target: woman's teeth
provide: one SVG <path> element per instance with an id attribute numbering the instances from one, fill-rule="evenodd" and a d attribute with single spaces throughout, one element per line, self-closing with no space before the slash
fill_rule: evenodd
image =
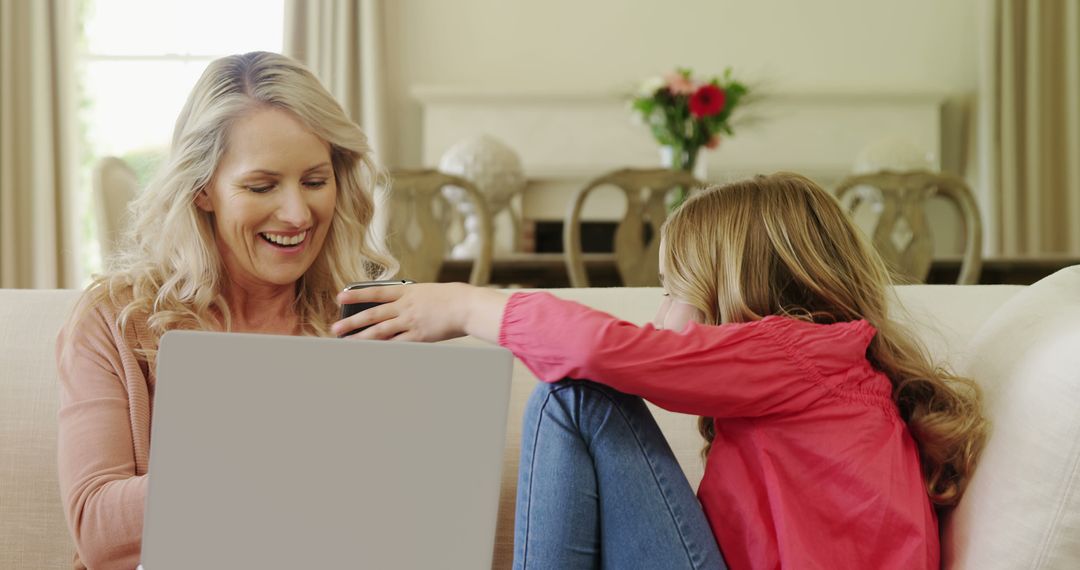
<path id="1" fill-rule="evenodd" d="M 303 242 L 307 234 L 307 230 L 298 234 L 291 236 L 287 236 L 269 233 L 260 233 L 259 235 L 264 239 L 276 245 L 285 246 L 294 246 Z"/>

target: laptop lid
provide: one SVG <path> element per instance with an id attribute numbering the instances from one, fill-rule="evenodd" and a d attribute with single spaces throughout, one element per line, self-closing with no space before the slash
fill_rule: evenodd
<path id="1" fill-rule="evenodd" d="M 173 331 L 162 337 L 158 361 L 142 560 L 144 570 L 209 568 L 491 568 L 512 365 L 512 354 L 500 348 L 205 332 Z"/>

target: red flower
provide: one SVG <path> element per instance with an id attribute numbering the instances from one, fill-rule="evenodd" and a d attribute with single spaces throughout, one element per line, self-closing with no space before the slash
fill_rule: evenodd
<path id="1" fill-rule="evenodd" d="M 693 94 L 689 100 L 689 108 L 693 116 L 698 117 L 706 117 L 713 116 L 720 113 L 724 108 L 726 101 L 726 92 L 713 84 L 707 84 L 702 86 Z"/>

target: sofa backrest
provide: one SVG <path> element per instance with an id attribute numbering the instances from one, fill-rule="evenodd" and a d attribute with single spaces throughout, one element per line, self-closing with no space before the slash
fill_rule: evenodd
<path id="1" fill-rule="evenodd" d="M 56 336 L 78 296 L 75 290 L 0 290 L 0 569 L 34 569 L 71 568 L 74 550 L 60 501 L 56 463 L 56 418 L 58 399 L 54 351 Z"/>
<path id="2" fill-rule="evenodd" d="M 0 290 L 0 568 L 70 568 L 73 551 L 60 500 L 56 472 L 56 429 L 57 389 L 54 352 L 56 334 L 77 298 L 78 291 Z M 992 312 L 1025 288 L 1013 286 L 911 286 L 895 288 L 901 309 L 896 316 L 909 323 L 937 360 L 954 363 L 972 357 L 967 345 Z M 512 553 L 513 516 L 522 409 L 536 381 L 523 365 L 515 363 L 503 474 L 495 562 L 496 568 L 508 568 Z M 578 301 L 635 323 L 649 322 L 661 298 L 659 289 L 556 289 L 553 294 Z M 699 480 L 702 468 L 699 453 L 701 443 L 693 418 L 655 409 L 657 420 L 693 484 Z"/>
<path id="3" fill-rule="evenodd" d="M 984 392 L 987 415 L 993 423 L 992 432 L 966 494 L 943 526 L 943 560 L 948 567 L 980 569 L 985 568 L 1080 569 L 1080 265 L 1062 270 L 1019 292 L 991 315 L 969 344 L 965 355 L 955 363 L 961 372 L 979 379 Z"/>

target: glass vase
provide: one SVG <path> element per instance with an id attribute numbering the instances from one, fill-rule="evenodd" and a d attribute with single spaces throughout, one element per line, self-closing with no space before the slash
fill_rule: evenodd
<path id="1" fill-rule="evenodd" d="M 704 181 L 706 177 L 706 164 L 704 160 L 699 160 L 701 156 L 701 147 L 689 149 L 665 145 L 660 147 L 660 159 L 662 167 L 689 172 L 700 181 Z M 669 212 L 675 209 L 687 199 L 688 189 L 684 188 L 678 188 L 668 195 L 666 202 Z"/>

